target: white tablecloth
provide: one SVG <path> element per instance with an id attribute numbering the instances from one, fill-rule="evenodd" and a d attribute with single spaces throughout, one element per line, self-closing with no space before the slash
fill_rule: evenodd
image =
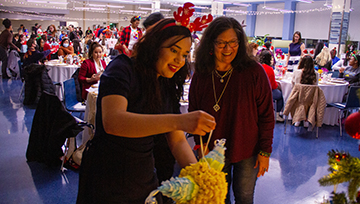
<path id="1" fill-rule="evenodd" d="M 59 82 L 62 84 L 65 80 L 70 79 L 72 75 L 80 66 L 81 65 L 74 65 L 58 64 L 51 61 L 45 63 L 47 69 L 49 70 L 48 73 L 53 82 Z M 60 92 L 60 87 L 57 86 L 56 89 L 56 94 L 59 98 L 61 101 L 63 97 L 62 94 L 64 94 Z"/>
<path id="2" fill-rule="evenodd" d="M 348 90 L 348 83 L 344 84 L 325 84 L 319 83 L 319 87 L 322 89 L 326 99 L 326 102 L 329 103 L 342 102 L 343 98 L 343 97 Z M 323 122 L 323 124 L 330 125 L 338 125 L 338 118 L 339 114 L 338 109 L 331 107 L 327 107 L 325 111 Z M 280 81 L 282 92 L 284 100 L 284 104 L 286 104 L 286 102 L 291 93 L 292 89 L 292 85 L 291 80 L 287 79 L 285 79 Z"/>

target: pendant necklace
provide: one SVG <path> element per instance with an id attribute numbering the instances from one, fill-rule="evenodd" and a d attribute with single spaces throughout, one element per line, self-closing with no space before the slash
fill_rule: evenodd
<path id="1" fill-rule="evenodd" d="M 232 68 L 227 71 L 226 72 L 224 75 L 220 75 L 216 69 L 214 70 L 216 75 L 218 75 L 216 76 L 220 78 L 220 82 L 223 83 L 224 81 L 224 79 L 223 78 L 227 76 L 231 71 L 232 73 L 233 68 Z"/>
<path id="2" fill-rule="evenodd" d="M 226 73 L 224 74 L 228 75 L 226 74 L 229 73 L 229 77 L 223 89 L 221 95 L 220 93 L 219 99 L 217 99 L 216 94 L 214 78 L 214 72 L 212 75 L 213 90 L 214 92 L 215 106 L 214 104 L 213 109 L 214 109 L 216 113 L 217 112 L 221 109 L 220 108 L 219 104 L 218 104 L 222 97 L 229 82 L 233 71 L 233 68 L 232 68 Z M 218 71 L 214 70 L 215 73 L 218 73 L 216 72 Z M 224 78 L 225 76 L 225 75 L 223 76 Z M 221 80 L 220 81 L 222 84 Z"/>

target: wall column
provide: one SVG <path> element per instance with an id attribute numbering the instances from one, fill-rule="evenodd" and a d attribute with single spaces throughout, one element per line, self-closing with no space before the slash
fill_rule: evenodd
<path id="1" fill-rule="evenodd" d="M 211 15 L 215 17 L 214 18 L 219 16 L 223 16 L 223 12 L 224 4 L 221 2 L 215 2 L 213 1 L 211 5 Z"/>
<path id="2" fill-rule="evenodd" d="M 284 13 L 283 30 L 282 35 L 282 39 L 285 40 L 292 40 L 293 35 L 294 31 L 295 17 L 295 13 Z M 296 9 L 296 1 L 290 0 L 286 0 L 288 1 L 285 1 L 284 9 L 287 10 L 295 11 Z"/>
<path id="3" fill-rule="evenodd" d="M 153 3 L 151 5 L 152 11 L 152 13 L 156 12 L 160 12 L 160 1 L 159 0 L 155 0 L 151 2 Z"/>
<path id="4" fill-rule="evenodd" d="M 254 13 L 255 11 L 256 13 L 258 4 L 256 4 L 252 3 L 248 8 L 247 6 L 247 11 L 249 12 L 246 17 L 246 35 L 250 37 L 254 37 L 255 35 L 256 18 L 256 14 L 255 16 Z"/>

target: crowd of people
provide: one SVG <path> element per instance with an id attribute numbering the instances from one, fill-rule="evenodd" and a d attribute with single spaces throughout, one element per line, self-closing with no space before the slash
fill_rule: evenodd
<path id="1" fill-rule="evenodd" d="M 200 145 L 200 136 L 205 142 L 212 132 L 209 142 L 209 151 L 213 148 L 215 139 L 226 138 L 225 166 L 223 171 L 227 173 L 228 191 L 232 187 L 236 203 L 253 203 L 254 191 L 257 178 L 269 171 L 269 160 L 272 150 L 274 121 L 283 121 L 281 115 L 284 105 L 281 88 L 275 80 L 274 67 L 276 63 L 270 42 L 260 49 L 256 43 L 249 44 L 242 25 L 235 19 L 228 17 L 217 17 L 207 27 L 198 43 L 195 55 L 195 73 L 191 76 L 188 59 L 194 36 L 187 27 L 180 25 L 173 19 L 165 18 L 159 13 L 154 13 L 148 17 L 144 23 L 146 30 L 138 28 L 142 17 L 136 16 L 130 19 L 130 25 L 119 30 L 100 27 L 94 31 L 89 27 L 85 32 L 71 25 L 65 30 L 58 31 L 52 24 L 44 32 L 41 25 L 35 24 L 26 40 L 26 30 L 22 24 L 18 30 L 18 35 L 13 37 L 11 21 L 6 19 L 2 22 L 6 29 L 0 34 L 0 53 L 3 78 L 9 77 L 6 72 L 7 60 L 7 49 L 14 49 L 19 53 L 24 66 L 76 53 L 86 54 L 87 58 L 80 66 L 78 79 L 82 86 L 82 99 L 86 101 L 87 95 L 86 89 L 100 81 L 96 118 L 96 130 L 94 138 L 87 143 L 82 160 L 77 203 L 142 203 L 151 191 L 173 175 L 175 159 L 182 168 L 198 161 L 186 139 L 184 131 L 193 136 L 196 144 L 195 151 Z M 295 31 L 285 66 L 290 66 L 289 56 L 301 56 L 298 69 L 293 71 L 294 83 L 318 85 L 319 75 L 314 66 L 331 70 L 339 70 L 340 76 L 349 82 L 350 86 L 359 84 L 359 62 L 360 56 L 350 52 L 344 60 L 336 59 L 336 50 L 331 50 L 319 42 L 313 57 L 304 52 L 305 48 L 300 31 Z M 184 92 L 183 85 L 188 77 L 191 77 L 188 113 L 180 114 L 179 100 Z M 107 51 L 106 39 L 110 37 L 118 38 L 118 42 L 113 49 Z M 107 66 L 103 58 L 105 52 L 109 54 L 116 50 L 116 56 Z M 171 200 L 157 196 L 158 202 L 171 203 Z M 225 203 L 231 203 L 228 193 Z M 343 65 L 339 68 L 335 68 L 339 62 Z M 275 100 L 277 106 L 272 108 Z"/>

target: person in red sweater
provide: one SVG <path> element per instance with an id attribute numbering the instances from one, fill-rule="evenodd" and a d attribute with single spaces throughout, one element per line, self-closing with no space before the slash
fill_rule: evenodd
<path id="1" fill-rule="evenodd" d="M 80 67 L 78 79 L 79 81 L 82 85 L 82 98 L 86 101 L 88 92 L 86 90 L 93 84 L 97 84 L 100 79 L 101 74 L 102 74 L 106 67 L 106 65 L 105 61 L 101 59 L 103 55 L 103 49 L 101 45 L 97 42 L 94 42 L 90 45 L 89 50 L 89 59 L 85 60 Z"/>
<path id="2" fill-rule="evenodd" d="M 209 149 L 212 150 L 216 139 L 226 138 L 225 164 L 223 171 L 227 173 L 228 189 L 232 184 L 236 203 L 246 204 L 253 203 L 254 190 L 257 177 L 263 176 L 269 169 L 269 158 L 272 151 L 273 132 L 275 121 L 273 111 L 272 95 L 268 78 L 262 66 L 255 61 L 247 50 L 247 41 L 246 34 L 237 19 L 221 16 L 212 21 L 203 34 L 196 54 L 195 71 L 191 82 L 189 94 L 189 111 L 202 110 L 215 117 L 216 125 L 209 143 Z M 200 145 L 199 136 L 195 136 L 195 144 Z M 228 192 L 226 203 L 231 203 Z M 206 135 L 202 141 L 207 141 Z"/>
<path id="3" fill-rule="evenodd" d="M 278 84 L 275 80 L 275 74 L 272 65 L 273 59 L 272 54 L 269 50 L 265 50 L 265 49 L 260 52 L 259 57 L 259 61 L 262 65 L 264 69 L 267 74 L 272 90 L 272 94 L 273 98 L 276 102 L 277 107 L 275 107 L 276 117 L 276 121 L 281 122 L 285 121 L 284 120 L 280 115 L 280 111 L 283 109 L 284 105 L 284 100 L 282 95 L 282 91 L 279 88 Z"/>

